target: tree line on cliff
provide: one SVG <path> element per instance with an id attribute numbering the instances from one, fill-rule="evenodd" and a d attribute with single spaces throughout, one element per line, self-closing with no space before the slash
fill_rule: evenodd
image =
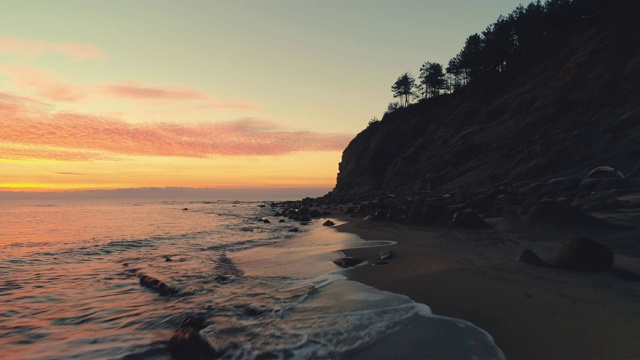
<path id="1" fill-rule="evenodd" d="M 408 106 L 415 99 L 425 99 L 455 92 L 474 80 L 494 77 L 506 72 L 516 72 L 531 65 L 546 51 L 544 47 L 568 32 L 589 26 L 600 19 L 607 8 L 616 2 L 633 1 L 635 0 L 548 0 L 544 1 L 538 0 L 525 6 L 520 5 L 507 16 L 499 16 L 496 22 L 488 26 L 484 31 L 470 35 L 466 40 L 463 49 L 449 61 L 445 70 L 440 63 L 426 62 L 420 67 L 417 81 L 410 73 L 403 73 L 391 87 L 394 98 L 399 98 L 400 102 L 391 102 L 386 110 L 391 113 L 399 108 Z"/>

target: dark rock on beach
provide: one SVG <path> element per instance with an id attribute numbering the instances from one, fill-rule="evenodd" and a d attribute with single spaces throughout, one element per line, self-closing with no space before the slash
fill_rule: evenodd
<path id="1" fill-rule="evenodd" d="M 357 265 L 363 262 L 363 260 L 361 259 L 350 257 L 344 257 L 340 258 L 337 258 L 332 261 L 335 264 L 341 267 L 346 268 L 352 267 Z"/>
<path id="2" fill-rule="evenodd" d="M 470 212 L 464 211 L 459 211 L 454 214 L 452 219 L 448 225 L 452 227 L 467 228 L 486 228 L 491 227 L 482 218 L 475 214 Z"/>
<path id="3" fill-rule="evenodd" d="M 593 240 L 587 238 L 575 236 L 571 236 L 566 242 L 562 244 L 553 261 L 549 262 L 543 260 L 530 249 L 525 249 L 519 256 L 518 261 L 545 267 L 555 267 L 569 270 L 591 272 L 603 272 L 611 269 L 614 262 L 614 255 L 607 247 Z"/>
<path id="4" fill-rule="evenodd" d="M 546 267 L 553 267 L 553 265 L 543 260 L 536 254 L 530 249 L 527 249 L 523 250 L 518 259 L 519 262 L 529 263 L 529 264 Z"/>
<path id="5" fill-rule="evenodd" d="M 554 263 L 558 266 L 569 270 L 598 272 L 602 272 L 608 270 L 612 267 L 614 260 L 614 255 L 607 247 L 593 240 L 583 237 L 571 236 L 569 240 L 562 245 L 555 258 Z"/>
<path id="6" fill-rule="evenodd" d="M 323 225 L 324 226 L 333 226 L 336 224 L 333 221 L 329 220 L 328 220 L 324 222 Z"/>

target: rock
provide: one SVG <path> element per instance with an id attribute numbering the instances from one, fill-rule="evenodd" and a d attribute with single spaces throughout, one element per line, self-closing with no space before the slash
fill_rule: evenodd
<path id="1" fill-rule="evenodd" d="M 272 311 L 274 311 L 266 306 L 258 304 L 248 304 L 246 305 L 242 305 L 236 306 L 241 309 L 242 313 L 248 316 L 252 317 L 256 317 Z"/>
<path id="2" fill-rule="evenodd" d="M 550 264 L 541 259 L 541 258 L 530 249 L 526 249 L 524 250 L 523 250 L 518 259 L 519 262 L 523 262 L 539 266 L 548 267 L 554 266 Z"/>
<path id="3" fill-rule="evenodd" d="M 272 222 L 268 219 L 263 219 L 262 222 L 266 224 L 270 224 Z"/>
<path id="4" fill-rule="evenodd" d="M 324 222 L 323 225 L 324 226 L 333 226 L 336 224 L 333 221 L 329 220 L 328 220 Z"/>
<path id="5" fill-rule="evenodd" d="M 186 208 L 181 209 L 184 211 L 188 211 L 190 209 Z"/>
<path id="6" fill-rule="evenodd" d="M 615 189 L 624 189 L 626 186 L 624 179 L 618 178 L 606 178 L 608 179 L 604 179 L 596 186 L 595 191 L 601 192 L 605 191 L 609 191 Z"/>
<path id="7" fill-rule="evenodd" d="M 141 272 L 137 272 L 136 275 L 139 279 L 140 284 L 143 286 L 154 290 L 163 296 L 170 295 L 177 293 L 177 291 L 171 288 L 160 280 L 154 277 L 146 275 Z"/>
<path id="8" fill-rule="evenodd" d="M 287 221 L 285 219 L 281 219 L 280 218 L 279 223 L 283 223 Z"/>
<path id="9" fill-rule="evenodd" d="M 290 229 L 289 228 L 289 232 L 299 232 L 299 228 L 295 227 Z"/>
<path id="10" fill-rule="evenodd" d="M 589 178 L 580 182 L 578 186 L 578 190 L 582 191 L 586 191 L 589 192 L 594 190 L 598 185 L 601 181 L 601 179 L 595 178 Z"/>
<path id="11" fill-rule="evenodd" d="M 165 258 L 165 262 L 170 262 L 174 260 L 168 255 L 165 255 L 164 258 Z"/>
<path id="12" fill-rule="evenodd" d="M 309 214 L 309 218 L 310 217 L 312 218 L 321 216 L 322 213 L 317 209 L 312 209 Z"/>
<path id="13" fill-rule="evenodd" d="M 487 228 L 491 226 L 484 221 L 484 220 L 477 215 L 473 213 L 466 211 L 459 211 L 454 214 L 453 219 L 449 222 L 449 226 L 453 227 L 466 228 Z"/>
<path id="14" fill-rule="evenodd" d="M 392 258 L 392 252 L 388 250 L 383 250 L 385 251 L 380 251 L 379 254 L 378 259 L 380 260 L 384 260 Z"/>
<path id="15" fill-rule="evenodd" d="M 433 199 L 424 202 L 420 217 L 420 223 L 425 225 L 429 225 L 442 224 L 447 208 L 441 200 Z"/>
<path id="16" fill-rule="evenodd" d="M 597 178 L 601 179 L 614 178 L 624 178 L 624 174 L 620 171 L 608 166 L 602 166 L 596 168 L 589 172 L 585 179 Z"/>
<path id="17" fill-rule="evenodd" d="M 259 205 L 258 206 L 258 207 L 263 208 L 267 207 L 266 206 L 265 204 L 261 204 Z"/>
<path id="18" fill-rule="evenodd" d="M 593 240 L 576 236 L 571 236 L 569 240 L 562 245 L 555 258 L 554 264 L 559 267 L 571 270 L 581 271 L 602 272 L 608 270 L 612 267 L 614 260 L 614 255 L 607 247 Z"/>
<path id="19" fill-rule="evenodd" d="M 254 229 L 250 227 L 244 227 L 240 229 L 241 231 L 250 232 L 254 231 Z"/>
<path id="20" fill-rule="evenodd" d="M 344 268 L 347 268 L 355 266 L 363 262 L 363 260 L 357 258 L 349 257 L 344 257 L 342 258 L 337 258 L 333 260 L 333 263 Z"/>
<path id="21" fill-rule="evenodd" d="M 192 317 L 188 317 L 183 322 L 179 329 L 171 336 L 169 343 L 169 350 L 173 358 L 180 359 L 208 359 L 217 358 L 222 355 L 213 348 L 209 342 L 200 335 L 200 330 L 205 328 L 204 319 Z"/>
<path id="22" fill-rule="evenodd" d="M 568 223 L 587 224 L 596 223 L 598 220 L 584 211 L 570 205 L 550 200 L 543 200 L 534 205 L 527 218 L 530 224 L 534 226 L 553 223 Z"/>
<path id="23" fill-rule="evenodd" d="M 345 211 L 345 213 L 350 214 L 354 214 L 355 212 L 355 208 L 353 206 L 349 206 Z"/>

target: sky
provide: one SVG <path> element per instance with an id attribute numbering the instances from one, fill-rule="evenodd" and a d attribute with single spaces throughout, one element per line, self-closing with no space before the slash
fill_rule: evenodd
<path id="1" fill-rule="evenodd" d="M 347 0 L 199 1 L 135 0 L 5 0 L 0 3 L 0 191 L 56 191 L 162 187 L 233 189 L 333 188 L 343 150 L 374 116 L 380 118 L 393 98 L 389 87 L 404 71 L 417 75 L 420 65 L 427 61 L 445 64 L 461 49 L 467 36 L 483 30 L 501 15 L 510 13 L 521 1 L 505 0 Z"/>

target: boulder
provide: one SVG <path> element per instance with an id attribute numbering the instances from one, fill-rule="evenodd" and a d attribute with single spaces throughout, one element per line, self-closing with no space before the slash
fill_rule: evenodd
<path id="1" fill-rule="evenodd" d="M 606 178 L 608 179 L 604 179 L 596 186 L 595 191 L 599 192 L 608 191 L 615 189 L 624 189 L 626 186 L 624 179 L 618 178 Z"/>
<path id="2" fill-rule="evenodd" d="M 620 171 L 614 168 L 606 166 L 602 166 L 596 168 L 589 172 L 585 179 L 596 178 L 602 179 L 611 178 L 624 178 L 624 174 Z"/>
<path id="3" fill-rule="evenodd" d="M 471 212 L 465 211 L 457 211 L 453 216 L 452 220 L 447 224 L 451 227 L 468 228 L 487 228 L 491 226 L 477 215 Z"/>
<path id="4" fill-rule="evenodd" d="M 216 351 L 207 340 L 200 335 L 200 331 L 205 327 L 204 319 L 190 316 L 184 320 L 178 330 L 174 332 L 169 342 L 169 350 L 173 358 L 178 359 L 211 359 L 220 357 L 222 355 Z"/>
<path id="5" fill-rule="evenodd" d="M 170 288 L 167 284 L 160 280 L 154 277 L 145 274 L 141 272 L 137 272 L 136 275 L 139 279 L 140 284 L 143 286 L 154 290 L 163 296 L 175 294 L 178 292 L 175 290 Z"/>
<path id="6" fill-rule="evenodd" d="M 324 226 L 333 226 L 336 224 L 333 221 L 329 220 L 328 220 L 324 222 L 323 225 Z"/>
<path id="7" fill-rule="evenodd" d="M 549 263 L 543 260 L 530 249 L 525 249 L 519 256 L 518 261 L 546 267 L 555 267 L 570 270 L 592 272 L 602 272 L 611 270 L 614 260 L 614 255 L 607 247 L 593 240 L 587 238 L 575 236 L 571 236 L 566 242 L 562 244 L 552 263 Z"/>
<path id="8" fill-rule="evenodd" d="M 381 260 L 386 260 L 392 258 L 393 255 L 391 251 L 387 250 L 383 250 L 385 251 L 380 251 L 379 254 L 378 259 Z"/>
<path id="9" fill-rule="evenodd" d="M 579 271 L 602 272 L 608 270 L 612 267 L 614 260 L 614 255 L 607 247 L 593 240 L 584 237 L 572 236 L 569 240 L 562 245 L 555 258 L 554 262 L 556 266 L 567 269 Z"/>
<path id="10" fill-rule="evenodd" d="M 539 266 L 548 267 L 554 266 L 550 264 L 541 259 L 541 258 L 530 249 L 524 249 L 518 258 L 518 262 L 523 262 Z"/>
<path id="11" fill-rule="evenodd" d="M 310 217 L 312 218 L 321 216 L 322 213 L 317 209 L 314 209 L 310 211 L 309 216 Z"/>
<path id="12" fill-rule="evenodd" d="M 350 257 L 344 257 L 340 258 L 333 259 L 333 263 L 341 267 L 346 268 L 352 267 L 357 265 L 363 262 L 363 260 L 361 259 Z"/>

